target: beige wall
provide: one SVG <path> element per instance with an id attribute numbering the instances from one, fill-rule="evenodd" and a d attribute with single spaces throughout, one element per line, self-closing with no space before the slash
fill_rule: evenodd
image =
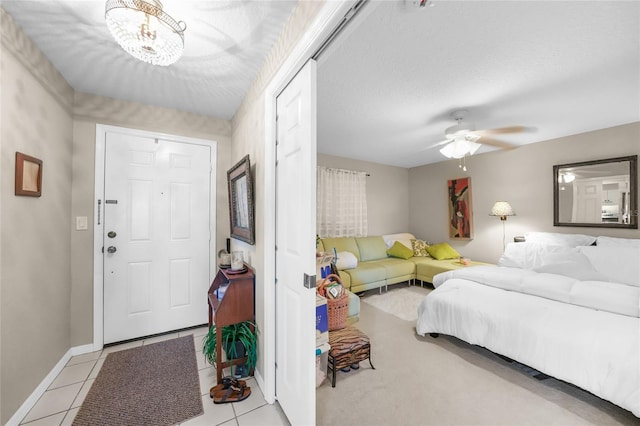
<path id="1" fill-rule="evenodd" d="M 529 145 L 509 151 L 500 151 L 469 157 L 467 161 L 467 173 L 461 172 L 455 160 L 413 168 L 409 170 L 410 216 L 410 231 L 422 238 L 433 242 L 448 241 L 463 255 L 482 261 L 496 262 L 502 251 L 502 224 L 498 217 L 488 216 L 493 203 L 499 200 L 509 201 L 518 215 L 506 221 L 506 242 L 513 241 L 514 236 L 536 231 L 601 235 L 632 238 L 640 238 L 640 230 L 609 229 L 553 226 L 553 165 L 640 154 L 640 123 L 625 125 Z M 474 239 L 470 241 L 455 241 L 448 238 L 447 218 L 448 214 L 446 180 L 464 176 L 471 176 L 474 230 Z"/>
<path id="2" fill-rule="evenodd" d="M 71 114 L 72 90 L 58 73 L 4 11 L 0 9 L 2 38 L 0 91 L 1 117 L 1 188 L 0 242 L 1 331 L 0 423 L 4 424 L 40 383 L 70 347 L 69 310 L 69 297 L 71 286 L 70 249 L 72 118 Z M 42 196 L 38 198 L 14 196 L 14 175 L 16 150 L 43 160 Z"/>
<path id="3" fill-rule="evenodd" d="M 252 246 L 232 238 L 232 250 L 242 250 L 255 270 L 256 278 L 256 320 L 259 330 L 264 328 L 265 309 L 274 309 L 264 306 L 264 238 L 265 228 L 275 226 L 264 221 L 264 209 L 266 202 L 266 192 L 263 183 L 265 179 L 265 107 L 265 90 L 282 64 L 300 39 L 322 7 L 324 1 L 303 1 L 297 5 L 277 42 L 273 47 L 243 102 L 232 120 L 232 142 L 231 163 L 233 164 L 249 153 L 255 185 L 255 221 L 256 243 Z M 260 357 L 256 369 L 260 372 L 264 371 L 264 359 Z M 259 339 L 259 353 L 264 353 L 264 341 Z"/>
<path id="4" fill-rule="evenodd" d="M 0 250 L 0 357 L 0 422 L 5 424 L 70 348 L 93 343 L 93 224 L 96 123 L 111 125 L 217 141 L 217 179 L 216 246 L 222 248 L 229 233 L 226 170 L 230 167 L 231 143 L 231 123 L 225 120 L 75 92 L 1 7 L 0 9 L 2 40 L 0 93 L 1 165 Z M 44 161 L 43 195 L 39 198 L 15 197 L 13 191 L 15 150 L 38 157 Z M 73 226 L 75 216 L 89 217 L 89 231 L 76 231 Z M 33 343 L 46 350 L 33 351 Z"/>
<path id="5" fill-rule="evenodd" d="M 229 235 L 228 201 L 226 179 L 226 172 L 230 166 L 231 138 L 231 127 L 229 121 L 179 111 L 81 93 L 76 92 L 74 100 L 73 149 L 73 188 L 72 217 L 87 216 L 89 220 L 89 231 L 72 231 L 71 240 L 72 269 L 71 310 L 71 347 L 93 342 L 93 230 L 95 154 L 96 123 L 196 138 L 212 140 L 217 142 L 216 233 L 216 245 L 218 249 L 226 247 L 226 239 Z"/>
<path id="6" fill-rule="evenodd" d="M 366 172 L 370 174 L 366 180 L 368 235 L 379 235 L 402 232 L 408 232 L 409 226 L 409 169 L 350 159 L 322 154 L 318 154 L 317 162 L 319 166 L 331 167 Z"/>

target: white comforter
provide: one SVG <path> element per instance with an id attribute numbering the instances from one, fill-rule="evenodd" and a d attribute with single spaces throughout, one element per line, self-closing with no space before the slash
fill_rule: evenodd
<path id="1" fill-rule="evenodd" d="M 439 274 L 434 280 L 436 287 L 421 303 L 418 309 L 417 334 L 440 333 L 455 336 L 469 343 L 479 345 L 516 360 L 549 375 L 574 384 L 630 411 L 640 418 L 640 300 L 638 287 L 599 281 L 581 281 L 569 277 L 515 268 L 493 267 L 473 267 Z"/>

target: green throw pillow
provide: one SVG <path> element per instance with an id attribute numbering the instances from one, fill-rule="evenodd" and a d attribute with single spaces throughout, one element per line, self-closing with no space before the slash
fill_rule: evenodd
<path id="1" fill-rule="evenodd" d="M 413 255 L 413 250 L 409 248 L 403 244 L 398 241 L 396 241 L 391 248 L 389 248 L 386 252 L 389 256 L 404 259 L 410 259 Z"/>
<path id="2" fill-rule="evenodd" d="M 412 246 L 414 254 L 412 254 L 416 257 L 428 257 L 429 255 L 428 250 L 427 252 L 428 245 L 425 241 L 417 239 L 411 239 Z"/>
<path id="3" fill-rule="evenodd" d="M 428 252 L 430 256 L 438 260 L 459 258 L 460 254 L 452 247 L 448 243 L 444 242 L 438 244 L 432 245 L 427 248 L 427 252 Z"/>

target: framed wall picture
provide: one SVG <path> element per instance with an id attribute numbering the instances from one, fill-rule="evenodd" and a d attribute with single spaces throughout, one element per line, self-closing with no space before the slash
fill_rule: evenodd
<path id="1" fill-rule="evenodd" d="M 252 245 L 255 243 L 254 218 L 254 201 L 253 184 L 251 176 L 249 154 L 228 170 L 227 174 L 229 201 L 230 215 L 231 237 L 238 239 Z"/>
<path id="2" fill-rule="evenodd" d="M 15 196 L 27 196 L 40 197 L 42 189 L 42 174 L 43 164 L 42 160 L 36 158 L 16 151 L 15 180 Z"/>
<path id="3" fill-rule="evenodd" d="M 448 195 L 449 217 L 449 235 L 450 239 L 473 239 L 473 233 L 472 203 L 471 184 L 471 178 L 466 177 L 448 180 Z"/>

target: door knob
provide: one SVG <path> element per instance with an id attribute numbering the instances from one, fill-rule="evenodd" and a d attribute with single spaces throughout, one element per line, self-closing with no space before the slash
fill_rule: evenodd
<path id="1" fill-rule="evenodd" d="M 110 246 L 107 248 L 107 252 L 110 253 L 115 253 L 117 250 L 115 246 Z"/>

